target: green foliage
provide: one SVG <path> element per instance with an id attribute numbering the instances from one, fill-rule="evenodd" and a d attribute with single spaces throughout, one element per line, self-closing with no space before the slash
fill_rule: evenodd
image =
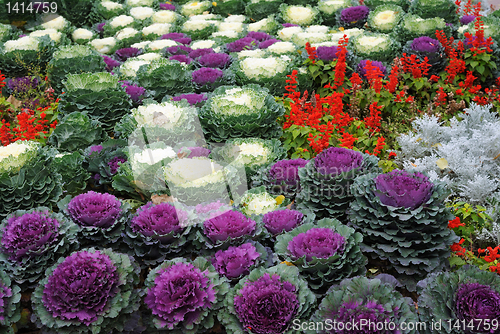
<path id="1" fill-rule="evenodd" d="M 1 289 L 5 292 L 5 287 L 11 290 L 10 296 L 2 298 L 3 302 L 2 307 L 3 310 L 2 315 L 3 319 L 0 321 L 0 325 L 5 334 L 14 334 L 13 324 L 14 324 L 20 320 L 21 316 L 20 299 L 21 301 L 21 291 L 20 287 L 14 284 L 8 274 L 4 271 L 0 271 L 0 285 Z"/>
<path id="2" fill-rule="evenodd" d="M 264 0 L 259 0 L 261 1 L 251 2 L 247 3 L 245 7 L 245 14 L 249 17 L 256 21 L 261 20 L 273 14 L 277 13 L 282 2 L 278 0 L 272 0 L 268 1 Z"/>
<path id="3" fill-rule="evenodd" d="M 458 23 L 459 16 L 456 12 L 458 6 L 451 0 L 416 0 L 411 2 L 409 12 L 417 15 L 424 19 L 435 18 L 437 17 L 442 18 L 449 23 Z"/>
<path id="4" fill-rule="evenodd" d="M 59 154 L 54 157 L 54 167 L 62 177 L 63 181 L 63 192 L 66 193 L 75 195 L 83 192 L 91 175 L 82 166 L 84 158 L 80 152 L 72 152 L 74 153 Z"/>
<path id="5" fill-rule="evenodd" d="M 62 118 L 54 131 L 49 138 L 48 142 L 62 152 L 72 152 L 76 150 L 82 150 L 91 145 L 99 144 L 107 138 L 106 134 L 98 121 L 90 120 L 87 115 L 77 112 L 70 113 Z"/>

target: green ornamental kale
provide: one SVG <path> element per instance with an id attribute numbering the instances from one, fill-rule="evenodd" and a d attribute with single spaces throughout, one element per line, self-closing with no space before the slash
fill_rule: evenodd
<path id="1" fill-rule="evenodd" d="M 19 321 L 21 317 L 20 306 L 21 295 L 21 291 L 20 287 L 14 284 L 9 276 L 6 272 L 0 271 L 0 328 L 2 331 L 2 333 L 9 334 L 14 334 L 14 330 L 12 325 Z"/>

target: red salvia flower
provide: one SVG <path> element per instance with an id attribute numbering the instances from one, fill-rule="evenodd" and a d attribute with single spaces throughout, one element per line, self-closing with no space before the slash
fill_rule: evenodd
<path id="1" fill-rule="evenodd" d="M 317 60 L 316 48 L 311 46 L 309 42 L 307 42 L 305 48 L 307 52 L 308 56 L 309 59 L 313 61 L 312 62 L 314 65 L 316 58 Z"/>
<path id="2" fill-rule="evenodd" d="M 343 147 L 350 149 L 352 149 L 354 144 L 354 143 L 358 138 L 353 137 L 353 136 L 346 132 L 344 132 L 342 136 L 342 138 L 340 138 L 340 142 L 341 142 L 340 146 Z"/>
<path id="3" fill-rule="evenodd" d="M 376 93 L 380 93 L 382 88 L 382 82 L 383 74 L 380 68 L 371 64 L 373 63 L 369 60 L 367 60 L 366 63 L 365 67 L 366 71 L 366 75 L 372 89 L 373 88 L 374 89 Z"/>
<path id="4" fill-rule="evenodd" d="M 392 66 L 390 75 L 389 76 L 389 82 L 385 85 L 385 89 L 389 91 L 390 93 L 394 93 L 395 92 L 398 85 L 398 81 L 399 67 L 394 65 L 395 66 Z"/>
<path id="5" fill-rule="evenodd" d="M 381 115 L 380 117 L 382 107 L 384 106 L 378 106 L 376 101 L 369 105 L 370 115 L 371 116 L 364 118 L 365 125 L 369 128 L 371 133 L 378 131 L 381 124 Z"/>

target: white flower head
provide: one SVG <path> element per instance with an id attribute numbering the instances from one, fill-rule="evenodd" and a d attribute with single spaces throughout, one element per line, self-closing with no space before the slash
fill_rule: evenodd
<path id="1" fill-rule="evenodd" d="M 131 47 L 139 49 L 144 49 L 152 42 L 150 41 L 142 41 L 144 42 L 140 42 L 132 44 Z"/>
<path id="2" fill-rule="evenodd" d="M 305 32 L 312 33 L 328 33 L 328 32 L 330 29 L 330 27 L 322 25 L 314 25 L 307 27 L 305 30 Z"/>
<path id="3" fill-rule="evenodd" d="M 249 57 L 258 58 L 262 58 L 266 56 L 266 54 L 265 50 L 261 49 L 257 49 L 253 50 L 243 50 L 237 53 L 239 59 L 241 59 Z"/>
<path id="4" fill-rule="evenodd" d="M 280 30 L 277 34 L 280 39 L 284 41 L 288 41 L 292 40 L 293 36 L 304 31 L 301 27 L 296 26 L 294 27 L 287 27 Z"/>
<path id="5" fill-rule="evenodd" d="M 267 162 L 267 159 L 270 152 L 269 148 L 265 147 L 261 143 L 255 142 L 257 143 L 243 143 L 235 145 L 233 149 L 235 157 L 234 161 L 239 163 L 246 164 L 250 163 L 260 165 Z"/>
<path id="6" fill-rule="evenodd" d="M 224 19 L 225 22 L 239 22 L 243 23 L 246 19 L 246 16 L 244 15 L 231 15 Z"/>
<path id="7" fill-rule="evenodd" d="M 51 19 L 47 21 L 41 25 L 44 29 L 48 29 L 63 30 L 67 25 L 68 27 L 68 22 L 65 18 L 61 16 L 57 16 L 57 17 Z"/>
<path id="8" fill-rule="evenodd" d="M 209 1 L 191 1 L 181 6 L 180 13 L 185 16 L 200 14 L 207 10 L 211 7 L 211 2 Z"/>
<path id="9" fill-rule="evenodd" d="M 191 44 L 190 47 L 193 50 L 199 49 L 212 48 L 216 43 L 215 41 L 211 40 L 199 40 L 201 41 L 196 41 Z"/>
<path id="10" fill-rule="evenodd" d="M 155 23 L 168 23 L 172 24 L 172 23 L 176 22 L 179 17 L 180 16 L 176 13 L 172 11 L 168 10 L 160 10 L 162 11 L 155 12 L 152 16 L 152 22 Z"/>
<path id="11" fill-rule="evenodd" d="M 315 33 L 304 32 L 296 34 L 293 38 L 293 42 L 299 46 L 303 47 L 305 46 L 307 42 L 314 43 L 318 43 L 330 40 L 331 37 L 327 34 L 323 33 Z"/>
<path id="12" fill-rule="evenodd" d="M 389 24 L 395 22 L 396 18 L 396 13 L 392 10 L 386 10 L 378 13 L 373 19 L 374 23 L 377 25 Z"/>
<path id="13" fill-rule="evenodd" d="M 200 14 L 198 15 L 194 15 L 189 18 L 189 20 L 196 21 L 216 20 L 217 19 L 217 15 L 213 14 Z"/>
<path id="14" fill-rule="evenodd" d="M 262 77 L 269 78 L 284 72 L 288 66 L 287 62 L 282 59 L 275 57 L 257 58 L 249 57 L 240 61 L 240 67 L 243 72 L 250 79 L 256 79 Z"/>
<path id="15" fill-rule="evenodd" d="M 162 40 L 156 40 L 148 44 L 147 49 L 151 51 L 161 50 L 162 49 L 168 47 L 176 46 L 178 45 L 175 41 L 166 39 Z"/>
<path id="16" fill-rule="evenodd" d="M 20 38 L 16 40 L 10 40 L 4 43 L 4 52 L 8 52 L 16 50 L 38 50 L 39 44 L 39 40 L 31 36 L 26 36 Z"/>
<path id="17" fill-rule="evenodd" d="M 123 5 L 122 4 L 110 1 L 102 1 L 101 4 L 103 7 L 109 11 L 112 11 L 118 9 L 122 9 L 123 7 Z"/>
<path id="18" fill-rule="evenodd" d="M 272 211 L 276 210 L 278 207 L 275 197 L 274 199 L 268 192 L 264 192 L 259 194 L 254 194 L 248 193 L 243 196 L 241 200 L 243 207 L 242 212 L 247 215 L 256 215 L 265 214 Z"/>
<path id="19" fill-rule="evenodd" d="M 0 173 L 11 171 L 17 171 L 28 161 L 36 155 L 36 152 L 40 146 L 39 142 L 31 141 L 17 141 L 6 146 L 0 146 Z"/>
<path id="20" fill-rule="evenodd" d="M 291 42 L 276 42 L 267 48 L 268 51 L 275 54 L 281 54 L 286 53 L 295 52 L 296 48 L 294 44 Z"/>
<path id="21" fill-rule="evenodd" d="M 311 8 L 302 6 L 289 6 L 286 11 L 286 17 L 288 22 L 290 23 L 302 25 L 308 25 L 313 22 L 314 18 L 315 18 L 316 14 Z"/>
<path id="22" fill-rule="evenodd" d="M 116 39 L 113 37 L 107 37 L 109 38 L 100 39 L 96 39 L 91 41 L 90 44 L 95 50 L 101 53 L 106 54 L 111 52 L 116 45 Z"/>
<path id="23" fill-rule="evenodd" d="M 390 42 L 388 37 L 381 35 L 379 35 L 371 36 L 364 35 L 357 38 L 356 43 L 356 47 L 359 52 L 369 52 L 375 48 L 378 47 L 384 48 L 389 45 L 389 41 Z"/>
<path id="24" fill-rule="evenodd" d="M 109 23 L 112 28 L 124 27 L 133 23 L 134 22 L 134 18 L 130 16 L 125 15 L 121 15 L 112 19 Z"/>
<path id="25" fill-rule="evenodd" d="M 172 159 L 178 156 L 172 147 L 152 149 L 146 149 L 139 153 L 135 153 L 133 159 L 133 163 L 136 162 L 145 164 L 152 165 L 163 160 L 168 158 Z"/>
<path id="26" fill-rule="evenodd" d="M 211 37 L 215 38 L 218 37 L 236 38 L 237 38 L 239 33 L 237 31 L 227 30 L 225 31 L 220 31 L 212 33 Z"/>
<path id="27" fill-rule="evenodd" d="M 327 14 L 332 15 L 339 9 L 349 7 L 350 3 L 345 0 L 327 0 L 325 1 L 319 1 L 318 4 L 318 9 L 323 12 Z"/>
<path id="28" fill-rule="evenodd" d="M 125 28 L 117 32 L 117 33 L 115 36 L 116 39 L 121 40 L 128 38 L 130 38 L 136 36 L 139 32 L 139 31 L 133 28 L 127 27 L 129 28 Z"/>
<path id="29" fill-rule="evenodd" d="M 267 18 L 265 18 L 263 19 L 258 21 L 247 25 L 247 30 L 250 31 L 254 31 L 265 30 L 266 24 L 267 26 L 270 22 L 271 21 Z"/>
<path id="30" fill-rule="evenodd" d="M 170 30 L 172 25 L 168 23 L 153 23 L 153 24 L 149 26 L 142 29 L 142 33 L 146 36 L 151 34 L 155 34 L 159 36 L 169 33 Z"/>
<path id="31" fill-rule="evenodd" d="M 162 58 L 161 54 L 152 52 L 148 53 L 145 53 L 134 58 L 147 61 L 151 61 L 155 60 L 160 59 Z"/>
<path id="32" fill-rule="evenodd" d="M 142 6 L 147 6 L 151 7 L 153 5 L 154 1 L 155 0 L 126 0 L 125 4 L 131 7 Z"/>
<path id="33" fill-rule="evenodd" d="M 164 102 L 160 104 L 150 104 L 146 106 L 140 106 L 136 109 L 131 111 L 139 126 L 147 125 L 152 126 L 156 125 L 168 129 L 178 126 L 184 121 L 185 108 L 179 106 L 174 103 L 168 102 Z"/>
<path id="34" fill-rule="evenodd" d="M 189 159 L 179 159 L 173 161 L 164 167 L 164 175 L 167 182 L 179 187 L 187 188 L 204 186 L 204 185 L 216 183 L 225 182 L 225 176 L 223 167 L 211 159 L 204 157 L 196 157 Z"/>
<path id="35" fill-rule="evenodd" d="M 146 19 L 150 17 L 154 14 L 154 10 L 152 8 L 148 7 L 134 7 L 130 9 L 130 15 L 136 19 L 141 20 L 142 20 Z"/>
<path id="36" fill-rule="evenodd" d="M 242 32 L 243 30 L 243 24 L 239 22 L 221 22 L 218 27 L 219 31 L 231 31 Z"/>
<path id="37" fill-rule="evenodd" d="M 93 32 L 89 30 L 82 28 L 78 28 L 72 33 L 72 37 L 73 41 L 80 40 L 90 40 L 93 36 Z"/>
<path id="38" fill-rule="evenodd" d="M 204 29 L 208 27 L 212 24 L 214 24 L 210 21 L 202 20 L 198 21 L 188 20 L 182 25 L 182 30 L 189 32 L 190 31 L 195 31 Z"/>
<path id="39" fill-rule="evenodd" d="M 62 33 L 54 29 L 47 29 L 43 30 L 38 30 L 31 33 L 30 34 L 31 37 L 38 37 L 49 36 L 51 40 L 52 40 L 57 43 L 59 42 L 62 36 Z"/>
<path id="40" fill-rule="evenodd" d="M 150 61 L 142 59 L 138 60 L 137 58 L 128 58 L 120 67 L 120 76 L 127 78 L 132 78 L 136 77 L 136 74 L 140 67 L 144 65 L 149 65 Z"/>

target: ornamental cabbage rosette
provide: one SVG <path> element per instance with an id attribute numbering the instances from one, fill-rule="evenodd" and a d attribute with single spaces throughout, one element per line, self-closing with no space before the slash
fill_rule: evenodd
<path id="1" fill-rule="evenodd" d="M 310 223 L 301 225 L 291 231 L 277 236 L 274 249 L 280 259 L 289 262 L 298 267 L 300 272 L 308 282 L 311 289 L 319 293 L 324 293 L 333 283 L 337 283 L 346 278 L 364 274 L 366 270 L 367 258 L 361 253 L 360 244 L 364 237 L 352 228 L 341 224 L 338 220 L 325 218 L 314 224 Z"/>
<path id="2" fill-rule="evenodd" d="M 51 86 L 55 91 L 57 95 L 62 92 L 64 87 L 63 82 L 68 74 L 74 74 L 86 72 L 103 72 L 106 66 L 101 55 L 87 46 L 81 45 L 72 45 L 68 46 L 62 46 L 55 51 L 52 58 L 48 64 L 47 69 L 47 74 L 51 84 Z"/>
<path id="3" fill-rule="evenodd" d="M 80 243 L 84 246 L 115 246 L 121 237 L 125 222 L 130 218 L 128 212 L 130 205 L 107 193 L 99 193 L 92 191 L 72 197 L 67 195 L 58 205 L 63 212 L 68 217 L 79 226 L 79 231 Z"/>
<path id="4" fill-rule="evenodd" d="M 416 0 L 411 2 L 409 9 L 410 13 L 417 15 L 424 19 L 429 18 L 433 18 L 437 17 L 442 18 L 448 23 L 458 23 L 459 19 L 457 12 L 457 6 L 454 1 L 450 0 L 438 0 L 434 1 L 428 0 Z"/>
<path id="5" fill-rule="evenodd" d="M 381 274 L 372 279 L 369 279 L 361 276 L 343 280 L 340 284 L 332 286 L 323 299 L 318 309 L 312 317 L 310 322 L 301 324 L 308 334 L 319 334 L 333 333 L 332 329 L 339 334 L 353 333 L 358 334 L 398 333 L 402 334 L 415 333 L 418 319 L 413 300 L 408 297 L 404 297 L 395 289 L 401 285 L 394 277 L 386 274 Z M 308 325 L 312 323 L 324 325 L 313 329 Z M 347 324 L 351 324 L 353 330 L 346 330 Z M 328 331 L 328 323 L 337 327 L 331 327 Z M 401 331 L 400 327 L 407 327 Z"/>
<path id="6" fill-rule="evenodd" d="M 425 36 L 435 38 L 435 30 L 443 30 L 448 37 L 452 31 L 443 18 L 436 17 L 424 19 L 418 15 L 410 14 L 406 14 L 400 22 L 395 28 L 394 34 L 400 41 L 405 42 L 412 40 L 418 37 Z"/>
<path id="7" fill-rule="evenodd" d="M 89 146 L 97 144 L 109 138 L 101 126 L 100 122 L 95 120 L 91 120 L 87 115 L 79 112 L 74 112 L 59 119 L 57 126 L 48 138 L 48 143 L 52 146 L 56 148 L 61 152 L 72 152 L 78 150 L 83 150 Z"/>
<path id="8" fill-rule="evenodd" d="M 284 87 L 286 84 L 286 77 L 287 73 L 291 72 L 292 59 L 285 55 L 277 57 L 276 56 L 258 57 L 246 57 L 234 62 L 231 67 L 236 76 L 236 83 L 239 85 L 243 85 L 256 84 L 269 89 L 270 93 L 274 95 L 281 95 L 285 92 Z"/>
<path id="9" fill-rule="evenodd" d="M 262 223 L 264 228 L 266 229 L 274 243 L 276 237 L 281 234 L 291 231 L 300 225 L 314 222 L 315 216 L 313 212 L 307 211 L 302 212 L 297 210 L 293 210 L 286 208 L 281 208 L 267 213 L 262 216 Z"/>
<path id="10" fill-rule="evenodd" d="M 90 175 L 83 166 L 84 158 L 80 152 L 75 152 L 71 153 L 62 153 L 54 155 L 53 165 L 57 173 L 61 174 L 63 181 L 63 193 L 72 194 L 77 194 L 83 192 L 87 185 Z"/>
<path id="11" fill-rule="evenodd" d="M 202 252 L 212 255 L 218 250 L 222 250 L 226 249 L 230 246 L 235 246 L 240 245 L 246 242 L 250 239 L 257 240 L 262 236 L 263 230 L 260 222 L 246 216 L 242 213 L 233 209 L 233 210 L 224 211 L 222 214 L 219 212 L 212 212 L 211 217 L 198 226 L 198 230 L 194 236 L 193 243 L 196 248 Z"/>
<path id="12" fill-rule="evenodd" d="M 116 16 L 119 16 L 125 14 L 125 9 L 123 4 L 111 1 L 103 1 L 94 3 L 91 14 L 98 22 L 111 19 Z"/>
<path id="13" fill-rule="evenodd" d="M 270 195 L 263 186 L 257 188 L 253 188 L 245 192 L 238 201 L 240 208 L 241 212 L 250 217 L 265 214 L 275 210 L 279 208 L 280 204 L 278 204 L 277 199 Z M 287 203 L 282 202 L 281 205 L 284 207 Z"/>
<path id="14" fill-rule="evenodd" d="M 225 162 L 240 167 L 245 167 L 246 176 L 249 183 L 251 178 L 259 168 L 286 157 L 286 152 L 279 140 L 275 139 L 266 140 L 258 138 L 240 138 L 227 140 L 224 146 L 213 149 L 212 156 Z"/>
<path id="15" fill-rule="evenodd" d="M 46 148 L 38 148 L 38 144 L 31 141 L 19 141 L 12 144 L 0 148 L 0 204 L 0 218 L 3 219 L 9 214 L 19 210 L 28 210 L 38 206 L 46 206 L 50 207 L 56 204 L 62 192 L 62 177 L 55 169 L 53 164 L 53 158 L 55 154 L 55 150 Z"/>
<path id="16" fill-rule="evenodd" d="M 234 75 L 231 70 L 222 70 L 217 68 L 203 67 L 193 71 L 192 74 L 192 81 L 195 91 L 199 93 L 204 92 L 210 92 L 219 87 L 225 85 L 229 85 L 234 84 L 235 80 Z"/>
<path id="17" fill-rule="evenodd" d="M 281 28 L 281 26 L 273 14 L 266 17 L 256 22 L 247 24 L 246 29 L 247 27 L 247 31 L 260 31 L 265 32 L 269 34 L 272 34 L 280 28 Z"/>
<path id="18" fill-rule="evenodd" d="M 14 334 L 14 329 L 13 331 L 12 325 L 16 323 L 20 320 L 21 316 L 20 308 L 21 290 L 19 286 L 13 284 L 10 277 L 4 272 L 0 270 L 0 329 L 2 329 L 2 333 L 9 334 Z"/>
<path id="19" fill-rule="evenodd" d="M 298 334 L 303 332 L 294 328 L 293 323 L 307 320 L 316 303 L 316 297 L 307 285 L 306 281 L 299 276 L 299 270 L 295 267 L 281 264 L 270 268 L 256 268 L 247 276 L 241 279 L 238 284 L 227 293 L 224 303 L 224 307 L 218 314 L 219 321 L 223 324 L 228 334 L 243 334 L 247 333 L 260 334 Z"/>
<path id="20" fill-rule="evenodd" d="M 245 14 L 253 19 L 257 21 L 264 19 L 271 15 L 276 14 L 279 10 L 280 6 L 282 2 L 278 0 L 252 0 L 246 4 L 245 9 Z"/>
<path id="21" fill-rule="evenodd" d="M 189 19 L 183 23 L 180 27 L 180 31 L 189 35 L 192 40 L 204 40 L 210 37 L 213 33 L 217 31 L 217 21 L 213 20 L 195 20 Z"/>
<path id="22" fill-rule="evenodd" d="M 330 147 L 308 162 L 306 166 L 298 170 L 300 181 L 301 192 L 296 197 L 297 208 L 314 211 L 318 218 L 335 217 L 339 218 L 344 217 L 349 206 L 349 202 L 353 200 L 353 196 L 349 189 L 354 179 L 360 175 L 367 173 L 372 169 L 379 170 L 377 166 L 379 160 L 374 156 L 343 148 Z"/>
<path id="23" fill-rule="evenodd" d="M 242 277 L 247 275 L 254 269 L 261 266 L 271 266 L 268 264 L 272 263 L 272 253 L 270 249 L 263 246 L 257 242 L 248 242 L 238 246 L 231 246 L 224 250 L 217 251 L 211 258 L 212 264 L 220 275 L 225 277 L 233 283 L 237 283 Z"/>
<path id="24" fill-rule="evenodd" d="M 245 138 L 252 137 L 265 139 L 276 138 L 281 135 L 281 128 L 277 122 L 276 119 L 284 114 L 284 108 L 278 104 L 274 98 L 267 89 L 254 85 L 249 85 L 241 87 L 235 87 L 225 86 L 217 88 L 210 97 L 200 111 L 199 116 L 207 142 L 222 142 L 232 138 Z"/>
<path id="25" fill-rule="evenodd" d="M 410 1 L 408 0 L 365 0 L 364 5 L 368 6 L 370 9 L 375 10 L 378 6 L 389 5 L 395 5 L 400 6 L 404 10 L 406 11 L 410 5 Z"/>
<path id="26" fill-rule="evenodd" d="M 365 24 L 368 19 L 370 13 L 370 9 L 366 6 L 362 5 L 360 6 L 354 6 L 345 8 L 337 12 L 337 23 L 340 27 L 353 28 L 362 28 Z"/>
<path id="27" fill-rule="evenodd" d="M 403 9 L 397 5 L 389 4 L 387 5 L 378 6 L 375 10 L 371 11 L 368 17 L 368 25 L 372 30 L 383 33 L 391 33 L 401 20 L 405 13 Z"/>
<path id="28" fill-rule="evenodd" d="M 241 0 L 221 0 L 217 2 L 215 2 L 216 6 L 212 7 L 212 12 L 222 15 L 227 16 L 228 14 L 231 15 L 236 15 L 245 13 L 245 2 Z"/>
<path id="29" fill-rule="evenodd" d="M 153 266 L 157 266 L 167 258 L 182 255 L 190 252 L 187 243 L 188 239 L 194 219 L 193 213 L 177 203 L 162 203 L 155 205 L 150 202 L 139 208 L 127 224 L 124 234 L 124 240 L 133 253 L 140 261 L 142 267 Z"/>
<path id="30" fill-rule="evenodd" d="M 3 42 L 4 42 L 12 38 L 14 33 L 13 25 L 0 23 L 0 43 Z"/>
<path id="31" fill-rule="evenodd" d="M 351 6 L 351 1 L 347 0 L 320 0 L 317 7 L 321 14 L 323 18 L 323 24 L 330 26 L 335 26 L 337 23 L 337 18 L 336 14 L 338 11 Z"/>
<path id="32" fill-rule="evenodd" d="M 281 14 L 281 18 L 283 22 L 288 23 L 295 24 L 303 26 L 308 26 L 316 24 L 321 24 L 322 20 L 321 16 L 318 9 L 314 8 L 309 5 L 305 6 L 301 6 L 291 5 L 282 4 L 279 9 Z"/>
<path id="33" fill-rule="evenodd" d="M 90 118 L 101 122 L 106 130 L 112 129 L 118 120 L 131 109 L 132 105 L 131 99 L 122 86 L 118 83 L 118 77 L 106 72 L 97 72 L 99 73 L 69 74 L 66 76 L 65 87 L 65 93 L 61 98 L 59 105 L 60 112 L 64 115 L 74 112 L 81 112 L 87 114 Z"/>
<path id="34" fill-rule="evenodd" d="M 209 1 L 190 1 L 180 7 L 180 14 L 184 15 L 186 17 L 190 17 L 190 16 L 202 14 L 203 12 L 207 11 L 212 7 L 212 3 Z"/>
<path id="35" fill-rule="evenodd" d="M 284 160 L 279 160 L 278 162 L 269 164 L 260 168 L 252 177 L 252 186 L 257 187 L 264 185 L 269 193 L 276 196 L 282 195 L 293 200 L 300 190 L 300 180 L 298 172 L 299 168 L 304 168 L 309 161 L 298 157 L 298 159 Z"/>
<path id="36" fill-rule="evenodd" d="M 78 248 L 77 233 L 79 228 L 61 214 L 55 213 L 44 207 L 39 207 L 28 211 L 18 210 L 6 217 L 0 225 L 0 261 L 4 262 L 6 270 L 13 280 L 25 287 L 33 287 L 44 274 L 45 270 L 56 262 L 59 256 L 63 256 Z"/>
<path id="37" fill-rule="evenodd" d="M 90 248 L 75 252 L 67 257 L 61 257 L 58 262 L 46 271 L 46 276 L 38 285 L 31 297 L 33 312 L 31 320 L 45 333 L 69 334 L 74 333 L 108 333 L 112 331 L 122 332 L 128 319 L 140 307 L 141 290 L 133 288 L 140 283 L 139 276 L 140 268 L 132 257 L 125 254 L 116 253 L 108 249 L 97 250 Z"/>
<path id="38" fill-rule="evenodd" d="M 85 162 L 85 168 L 92 176 L 93 183 L 98 186 L 101 185 L 108 185 L 112 183 L 112 178 L 117 172 L 120 165 L 128 161 L 128 157 L 124 151 L 124 147 L 128 144 L 125 141 L 117 139 L 111 139 L 99 145 L 92 146 L 85 150 L 84 154 Z"/>
<path id="39" fill-rule="evenodd" d="M 418 301 L 420 320 L 427 323 L 442 323 L 440 328 L 428 328 L 420 333 L 433 333 L 452 333 L 456 334 L 473 333 L 499 333 L 500 305 L 500 276 L 494 273 L 480 270 L 473 266 L 465 266 L 454 272 L 443 272 L 430 274 L 428 278 L 418 283 L 419 297 Z"/>
<path id="40" fill-rule="evenodd" d="M 152 315 L 150 327 L 177 334 L 191 334 L 204 333 L 213 327 L 216 314 L 222 306 L 223 297 L 227 294 L 229 287 L 225 278 L 219 276 L 212 265 L 206 259 L 199 257 L 192 261 L 188 261 L 183 258 L 177 258 L 165 262 L 150 272 L 145 282 L 146 290 L 145 304 Z"/>
<path id="41" fill-rule="evenodd" d="M 443 70 L 446 64 L 446 57 L 444 53 L 444 49 L 438 40 L 427 36 L 421 36 L 407 42 L 403 49 L 403 53 L 410 55 L 415 54 L 422 62 L 427 56 L 427 61 L 431 66 L 428 73 L 436 75 Z"/>
<path id="42" fill-rule="evenodd" d="M 386 174 L 370 174 L 359 176 L 354 182 L 350 189 L 355 199 L 350 203 L 349 217 L 351 224 L 361 231 L 364 236 L 362 248 L 365 253 L 369 253 L 371 257 L 389 261 L 390 266 L 400 275 L 399 279 L 406 285 L 409 290 L 414 290 L 416 281 L 425 277 L 428 273 L 444 269 L 449 265 L 447 259 L 450 254 L 450 246 L 459 239 L 448 227 L 448 221 L 454 218 L 443 202 L 449 193 L 444 184 L 438 181 L 431 183 L 426 175 L 416 172 L 410 172 L 395 170 Z"/>
<path id="43" fill-rule="evenodd" d="M 161 100 L 164 96 L 168 94 L 172 95 L 181 92 L 188 92 L 192 91 L 191 72 L 186 69 L 187 65 L 176 61 L 170 61 L 166 59 L 153 60 L 149 65 L 140 68 L 137 72 L 137 79 L 140 86 L 150 91 L 155 100 Z"/>
<path id="44" fill-rule="evenodd" d="M 223 166 L 215 161 L 206 157 L 194 157 L 188 158 L 176 159 L 172 161 L 162 169 L 164 179 L 170 191 L 171 195 L 184 204 L 192 206 L 211 200 L 220 200 L 229 203 L 231 193 L 227 188 L 236 189 L 241 183 L 241 178 L 238 174 L 238 169 L 230 165 Z"/>
<path id="45" fill-rule="evenodd" d="M 35 37 L 29 36 L 25 36 L 14 40 L 9 40 L 3 43 L 0 43 L 0 68 L 2 68 L 2 73 L 9 77 L 19 77 L 28 75 L 29 69 L 32 68 L 36 68 L 43 72 L 52 55 L 54 48 L 54 43 L 49 36 Z"/>
<path id="46" fill-rule="evenodd" d="M 361 59 L 367 59 L 390 63 L 400 51 L 401 47 L 400 43 L 390 35 L 381 33 L 368 33 L 370 32 L 355 36 L 349 42 L 355 55 Z"/>

